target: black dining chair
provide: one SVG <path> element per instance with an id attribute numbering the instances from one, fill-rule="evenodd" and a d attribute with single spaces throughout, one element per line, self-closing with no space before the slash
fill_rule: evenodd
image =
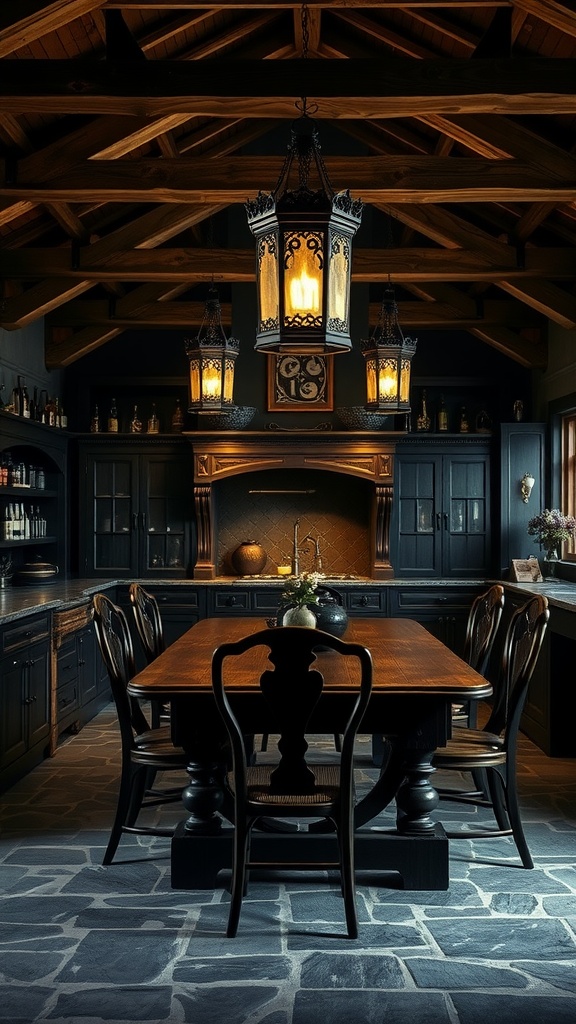
<path id="1" fill-rule="evenodd" d="M 495 584 L 474 599 L 468 617 L 464 642 L 463 657 L 467 664 L 481 674 L 486 675 L 491 654 L 503 611 L 505 598 L 503 585 Z M 457 725 L 464 724 L 470 727 L 476 727 L 478 704 L 476 700 L 463 705 L 459 705 L 453 708 L 453 723 Z"/>
<path id="2" fill-rule="evenodd" d="M 454 730 L 452 737 L 445 746 L 436 750 L 433 760 L 434 767 L 443 771 L 482 772 L 486 779 L 486 792 L 437 789 L 441 798 L 492 809 L 498 827 L 445 831 L 449 839 L 478 839 L 512 835 L 524 868 L 533 868 L 533 862 L 525 837 L 518 803 L 516 765 L 519 726 L 529 686 L 545 635 L 549 617 L 548 603 L 545 597 L 536 596 L 514 611 L 505 635 L 499 676 L 494 685 L 493 706 L 486 725 L 482 729 L 463 727 Z"/>
<path id="3" fill-rule="evenodd" d="M 140 584 L 134 582 L 129 585 L 128 591 L 130 603 L 132 608 L 136 630 L 148 664 L 152 663 L 165 649 L 165 642 L 162 622 L 158 604 L 155 597 Z M 170 716 L 170 707 L 169 702 L 152 702 L 151 714 L 153 726 L 157 727 L 161 725 L 162 721 L 167 722 Z"/>
<path id="4" fill-rule="evenodd" d="M 227 773 L 226 785 L 233 809 L 234 843 L 231 902 L 227 930 L 227 937 L 236 936 L 248 870 L 253 867 L 339 869 L 349 938 L 357 938 L 358 930 L 355 893 L 353 804 L 354 800 L 353 758 L 355 737 L 369 700 L 372 684 L 372 659 L 367 649 L 315 629 L 296 627 L 277 627 L 267 629 L 219 646 L 214 653 L 212 663 L 212 687 L 229 739 L 232 755 L 232 770 Z M 253 863 L 250 858 L 251 832 L 257 821 L 263 818 L 330 819 L 334 824 L 338 841 L 339 860 L 322 864 L 298 862 Z M 247 766 L 243 733 L 233 710 L 233 705 L 234 661 L 255 648 L 263 648 L 271 667 L 256 671 L 253 686 L 261 695 L 268 711 L 271 731 L 279 735 L 280 761 Z M 351 697 L 338 762 L 319 764 L 308 761 L 307 729 L 316 706 L 327 697 L 326 687 L 343 660 L 348 667 L 345 690 Z M 318 648 L 323 652 L 321 671 L 317 662 Z"/>
<path id="5" fill-rule="evenodd" d="M 109 677 L 121 734 L 121 772 L 116 814 L 108 844 L 103 859 L 103 865 L 111 864 L 123 832 L 137 834 L 171 836 L 175 829 L 155 826 L 138 826 L 136 822 L 142 808 L 179 801 L 186 780 L 177 788 L 154 789 L 154 783 L 157 772 L 178 771 L 184 773 L 188 762 L 183 750 L 172 744 L 169 727 L 151 728 L 138 700 L 127 693 L 128 682 L 135 674 L 133 649 L 125 613 L 102 593 L 93 596 L 94 620 L 97 640 Z"/>

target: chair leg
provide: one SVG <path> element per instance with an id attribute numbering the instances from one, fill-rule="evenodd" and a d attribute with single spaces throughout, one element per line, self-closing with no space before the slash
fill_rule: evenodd
<path id="1" fill-rule="evenodd" d="M 508 796 L 506 786 L 502 775 L 498 772 L 490 769 L 487 773 L 489 794 L 492 806 L 493 812 L 500 830 L 506 832 L 511 830 L 511 823 L 507 812 Z"/>
<path id="2" fill-rule="evenodd" d="M 353 848 L 353 836 L 349 830 L 345 830 L 345 834 L 341 833 L 339 837 L 340 853 L 341 887 L 343 896 L 348 939 L 356 939 L 358 935 L 358 921 L 357 916 Z"/>
<path id="3" fill-rule="evenodd" d="M 515 767 L 508 771 L 505 790 L 507 811 L 510 822 L 513 837 L 524 868 L 531 869 L 535 866 L 527 844 L 521 819 L 517 795 Z"/>
<path id="4" fill-rule="evenodd" d="M 122 769 L 115 819 L 112 828 L 108 844 L 102 861 L 103 865 L 107 865 L 111 864 L 119 844 L 122 833 L 122 829 L 128 815 L 132 795 L 133 783 L 133 778 L 130 767 L 128 766 Z"/>
<path id="5" fill-rule="evenodd" d="M 246 883 L 246 866 L 248 858 L 250 839 L 250 829 L 246 822 L 235 823 L 234 834 L 234 850 L 230 908 L 226 934 L 228 938 L 236 937 L 241 909 Z"/>
<path id="6" fill-rule="evenodd" d="M 134 771 L 132 778 L 131 792 L 129 803 L 123 825 L 133 827 L 140 812 L 147 788 L 148 774 L 149 769 Z"/>

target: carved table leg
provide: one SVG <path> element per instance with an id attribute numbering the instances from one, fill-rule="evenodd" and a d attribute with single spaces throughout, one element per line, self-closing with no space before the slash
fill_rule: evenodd
<path id="1" fill-rule="evenodd" d="M 189 815 L 184 824 L 184 832 L 199 834 L 217 834 L 222 828 L 222 819 L 219 813 L 223 807 L 224 797 L 222 782 L 222 766 L 215 762 L 201 762 L 192 759 L 188 764 L 186 769 L 190 779 L 182 794 L 182 800 Z"/>
<path id="2" fill-rule="evenodd" d="M 397 810 L 397 827 L 399 832 L 405 835 L 422 835 L 434 832 L 436 824 L 429 815 L 437 806 L 439 802 L 438 794 L 430 782 L 430 777 L 436 771 L 431 762 L 435 751 L 424 752 L 420 751 L 405 751 L 404 758 L 405 779 L 399 788 L 396 796 Z"/>

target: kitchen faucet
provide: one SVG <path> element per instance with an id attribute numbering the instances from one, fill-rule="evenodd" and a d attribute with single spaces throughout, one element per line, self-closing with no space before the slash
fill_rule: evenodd
<path id="1" fill-rule="evenodd" d="M 299 549 L 298 532 L 300 520 L 298 517 L 294 522 L 293 531 L 293 540 L 292 563 L 292 575 L 299 576 Z"/>
<path id="2" fill-rule="evenodd" d="M 322 568 L 322 560 L 320 550 L 320 541 L 318 536 L 315 537 L 309 533 L 303 540 L 303 545 L 308 541 L 314 544 L 314 571 L 321 572 Z"/>

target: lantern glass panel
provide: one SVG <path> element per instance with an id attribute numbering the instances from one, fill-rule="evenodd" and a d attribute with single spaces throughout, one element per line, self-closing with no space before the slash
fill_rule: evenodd
<path id="1" fill-rule="evenodd" d="M 322 327 L 323 282 L 322 277 L 323 261 L 324 233 L 317 231 L 292 231 L 284 233 L 284 327 Z"/>
<path id="2" fill-rule="evenodd" d="M 400 399 L 402 403 L 409 403 L 410 385 L 411 363 L 409 359 L 402 359 L 401 363 L 400 386 Z"/>
<path id="3" fill-rule="evenodd" d="M 378 381 L 379 401 L 395 402 L 397 400 L 398 388 L 397 373 L 398 369 L 397 360 L 391 357 L 380 358 L 378 362 Z"/>
<path id="4" fill-rule="evenodd" d="M 208 402 L 219 402 L 221 398 L 221 378 L 222 362 L 220 357 L 207 356 L 203 352 L 202 363 L 202 400 Z"/>
<path id="5" fill-rule="evenodd" d="M 224 376 L 222 400 L 227 404 L 231 404 L 233 400 L 234 368 L 234 359 L 226 358 L 224 361 Z"/>
<path id="6" fill-rule="evenodd" d="M 190 392 L 191 402 L 196 404 L 200 403 L 201 394 L 200 377 L 200 358 L 190 358 L 189 366 L 190 368 Z"/>
<path id="7" fill-rule="evenodd" d="M 274 232 L 259 239 L 258 252 L 258 285 L 260 330 L 269 330 L 278 326 L 279 318 L 278 250 L 277 241 Z"/>
<path id="8" fill-rule="evenodd" d="M 332 235 L 330 258 L 328 306 L 328 320 L 332 329 L 346 330 L 348 323 L 349 278 L 350 267 L 349 263 L 350 251 L 349 240 L 340 233 Z"/>

